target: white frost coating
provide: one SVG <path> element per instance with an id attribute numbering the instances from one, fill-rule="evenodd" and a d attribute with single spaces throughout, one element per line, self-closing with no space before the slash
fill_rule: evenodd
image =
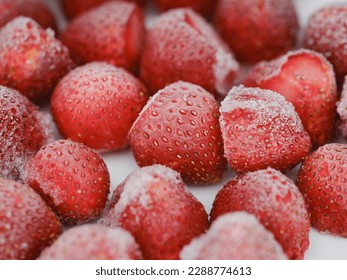
<path id="1" fill-rule="evenodd" d="M 187 260 L 194 259 L 287 259 L 281 247 L 274 238 L 273 234 L 265 229 L 259 222 L 256 217 L 245 212 L 236 212 L 223 215 L 213 222 L 208 232 L 196 238 L 189 244 L 183 248 L 180 254 L 181 259 Z"/>

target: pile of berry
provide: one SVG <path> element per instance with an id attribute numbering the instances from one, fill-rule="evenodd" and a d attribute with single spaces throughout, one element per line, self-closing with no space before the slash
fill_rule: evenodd
<path id="1" fill-rule="evenodd" d="M 347 144 L 335 143 L 339 131 L 347 137 L 347 50 L 347 5 L 325 7 L 315 12 L 302 30 L 302 40 L 298 40 L 300 29 L 296 10 L 292 0 L 186 0 L 174 1 L 76 0 L 55 0 L 68 20 L 66 28 L 60 30 L 54 16 L 42 0 L 0 0 L 0 136 L 0 259 L 303 259 L 309 246 L 309 234 L 311 226 L 322 232 L 347 238 Z M 105 160 L 108 155 L 119 157 L 124 149 L 131 149 L 138 167 L 117 186 L 111 186 L 111 176 Z M 192 192 L 194 185 L 202 185 L 207 189 L 214 184 L 221 184 L 209 214 Z M 146 20 L 148 5 L 156 5 L 158 13 L 150 22 Z M 299 171 L 293 182 L 284 174 L 296 167 Z M 227 168 L 236 172 L 236 177 L 228 178 Z"/>

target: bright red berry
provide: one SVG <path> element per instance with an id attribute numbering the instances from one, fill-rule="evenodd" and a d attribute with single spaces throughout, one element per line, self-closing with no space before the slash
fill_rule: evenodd
<path id="1" fill-rule="evenodd" d="M 299 26 L 297 15 L 292 0 L 284 0 L 280 1 L 276 0 L 245 0 L 241 1 L 237 0 L 219 0 L 215 12 L 215 23 L 217 29 L 223 38 L 235 54 L 236 58 L 243 62 L 252 63 L 262 60 L 268 60 L 285 53 L 295 45 Z"/>
<path id="2" fill-rule="evenodd" d="M 181 80 L 193 83 L 201 86 L 213 94 L 226 94 L 231 87 L 239 67 L 232 54 L 209 24 L 200 16 L 190 9 L 175 9 L 162 14 L 158 17 L 153 24 L 147 35 L 141 62 L 141 77 L 148 87 L 150 92 L 153 94 L 167 85 L 174 82 Z"/>
<path id="3" fill-rule="evenodd" d="M 293 104 L 300 118 L 305 129 L 310 136 L 312 143 L 319 146 L 324 144 L 334 136 L 335 131 L 337 92 L 335 76 L 332 65 L 320 54 L 312 51 L 303 49 L 291 52 L 274 60 L 261 62 L 252 69 L 243 83 L 249 87 L 258 87 L 275 91 L 284 96 L 287 100 Z"/>
<path id="4" fill-rule="evenodd" d="M 135 238 L 141 249 L 145 259 L 178 259 L 179 253 L 183 246 L 190 242 L 193 238 L 204 232 L 208 227 L 208 217 L 203 206 L 189 191 L 183 182 L 179 174 L 169 168 L 159 165 L 153 165 L 136 171 L 128 176 L 116 189 L 109 204 L 105 215 L 101 221 L 103 224 L 113 226 L 120 226 L 129 231 Z"/>
<path id="5" fill-rule="evenodd" d="M 216 1 L 212 0 L 174 0 L 176 1 L 168 0 L 156 0 L 155 2 L 160 11 L 166 11 L 170 9 L 179 8 L 184 7 L 191 8 L 195 11 L 205 16 L 208 16 L 212 14 L 216 3 Z"/>
<path id="6" fill-rule="evenodd" d="M 158 163 L 169 167 L 181 173 L 183 179 L 188 182 L 198 184 L 204 184 L 216 182 L 220 179 L 225 169 L 226 162 L 223 156 L 223 142 L 219 125 L 219 105 L 212 95 L 199 86 L 184 82 L 177 82 L 166 87 L 155 94 L 142 111 L 129 132 L 129 140 L 135 159 L 140 166 L 146 166 Z"/>
<path id="7" fill-rule="evenodd" d="M 293 168 L 309 153 L 311 146 L 310 137 L 304 129 L 300 119 L 292 104 L 284 99 L 284 97 L 274 91 L 257 88 L 248 88 L 241 86 L 232 89 L 222 103 L 220 110 L 221 114 L 220 122 L 224 143 L 225 155 L 231 167 L 239 173 L 258 170 L 270 167 L 283 171 Z"/>
<path id="8" fill-rule="evenodd" d="M 212 224 L 209 230 L 204 234 L 192 240 L 192 242 L 184 247 L 180 254 L 181 259 L 188 260 L 204 260 L 208 259 L 221 260 L 264 260 L 287 259 L 282 248 L 274 238 L 273 234 L 265 229 L 254 216 L 245 212 L 235 212 L 221 215 Z"/>
<path id="9" fill-rule="evenodd" d="M 44 260 L 128 260 L 143 259 L 138 245 L 130 233 L 121 228 L 110 228 L 95 224 L 86 224 L 71 228 L 66 231 L 49 247 L 42 252 L 39 259 Z"/>
<path id="10" fill-rule="evenodd" d="M 123 148 L 128 145 L 127 135 L 131 126 L 146 103 L 148 96 L 147 91 L 141 81 L 136 78 L 125 70 L 102 62 L 93 62 L 80 67 L 73 70 L 64 77 L 59 83 L 55 89 L 51 101 L 51 110 L 55 121 L 59 130 L 64 137 L 79 142 L 81 142 L 95 149 L 103 151 L 109 151 Z"/>
<path id="11" fill-rule="evenodd" d="M 46 202 L 55 212 L 64 224 L 77 224 L 97 219 L 100 215 L 106 203 L 109 192 L 110 180 L 108 170 L 100 154 L 85 145 L 68 140 L 59 140 L 41 148 L 36 155 L 29 160 L 25 166 L 22 176 L 24 181 L 37 192 L 39 193 Z"/>
<path id="12" fill-rule="evenodd" d="M 80 15 L 69 24 L 61 35 L 61 40 L 69 49 L 73 58 L 77 64 L 82 64 L 94 61 L 105 61 L 116 66 L 123 67 L 133 72 L 137 70 L 139 60 L 142 50 L 145 33 L 144 21 L 141 9 L 135 4 L 122 1 L 111 1 Z"/>
<path id="13" fill-rule="evenodd" d="M 308 156 L 302 165 L 297 178 L 297 186 L 302 193 L 308 208 L 312 226 L 323 232 L 327 232 L 345 237 L 347 237 L 347 204 L 346 206 L 347 194 L 345 188 L 347 179 L 345 174 L 347 173 L 347 144 L 342 144 L 334 143 L 324 145 Z"/>
<path id="14" fill-rule="evenodd" d="M 42 250 L 53 242 L 62 231 L 62 227 L 57 216 L 53 212 L 46 204 L 37 193 L 34 192 L 30 187 L 15 181 L 0 178 L 0 260 L 19 259 L 36 259 Z"/>
<path id="15" fill-rule="evenodd" d="M 229 181 L 218 193 L 213 204 L 211 216 L 212 223 L 218 217 L 227 212 L 244 211 L 254 214 L 265 228 L 273 233 L 277 241 L 280 243 L 289 259 L 303 259 L 305 252 L 309 245 L 309 239 L 310 223 L 304 201 L 303 197 L 293 182 L 280 172 L 269 167 L 268 169 L 251 172 L 239 176 Z"/>

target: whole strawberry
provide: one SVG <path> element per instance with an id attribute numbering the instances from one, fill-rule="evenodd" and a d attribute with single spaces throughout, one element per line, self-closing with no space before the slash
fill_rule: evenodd
<path id="1" fill-rule="evenodd" d="M 0 177 L 0 260 L 19 259 L 36 259 L 42 250 L 53 242 L 62 231 L 62 227 L 57 217 L 41 198 L 38 194 L 33 191 L 30 187 L 15 181 L 5 179 Z"/>
<path id="2" fill-rule="evenodd" d="M 66 28 L 61 36 L 61 40 L 69 49 L 73 58 L 77 64 L 82 64 L 94 61 L 105 61 L 116 66 L 123 67 L 131 71 L 136 72 L 142 49 L 145 33 L 144 21 L 142 11 L 135 3 L 120 1 L 111 1 L 84 13 L 73 20 Z"/>
<path id="3" fill-rule="evenodd" d="M 178 173 L 166 167 L 159 165 L 155 165 L 147 167 L 141 168 L 128 176 L 116 189 L 100 223 L 111 226 L 120 226 L 127 230 L 132 234 L 139 245 L 145 259 L 178 259 L 179 253 L 183 246 L 190 242 L 193 238 L 204 232 L 208 227 L 208 218 L 203 206 L 188 190 Z"/>
<path id="4" fill-rule="evenodd" d="M 243 62 L 252 63 L 262 60 L 268 60 L 285 53 L 295 45 L 299 26 L 297 14 L 292 0 L 245 0 L 241 1 L 237 0 L 219 0 L 214 14 L 216 28 L 234 53 L 237 59 Z"/>
<path id="5" fill-rule="evenodd" d="M 300 118 L 305 129 L 309 134 L 313 144 L 319 146 L 324 144 L 334 136 L 335 132 L 336 111 L 337 93 L 335 76 L 332 65 L 320 54 L 309 50 L 303 49 L 291 52 L 272 61 L 263 61 L 253 67 L 244 82 L 244 85 L 250 87 L 258 87 L 273 90 L 284 96 L 287 100 L 293 104 Z"/>
<path id="6" fill-rule="evenodd" d="M 166 11 L 170 9 L 178 8 L 183 7 L 191 8 L 197 12 L 205 16 L 208 16 L 212 14 L 216 1 L 212 0 L 177 0 L 173 1 L 169 0 L 156 0 L 155 2 L 160 11 Z"/>
<path id="7" fill-rule="evenodd" d="M 130 233 L 121 228 L 110 228 L 95 224 L 86 224 L 84 225 L 76 226 L 66 231 L 49 247 L 42 252 L 39 259 L 44 260 L 130 260 L 141 259 L 142 256 L 138 245 Z"/>
<path id="8" fill-rule="evenodd" d="M 158 163 L 169 167 L 181 173 L 183 179 L 188 182 L 198 184 L 204 184 L 216 182 L 220 179 L 225 168 L 226 162 L 223 156 L 223 143 L 218 119 L 219 117 L 219 105 L 212 95 L 199 86 L 184 82 L 176 82 L 166 87 L 155 94 L 142 111 L 129 132 L 129 140 L 135 159 L 140 166 L 146 166 Z"/>
<path id="9" fill-rule="evenodd" d="M 0 85 L 0 176 L 7 178 L 18 179 L 21 171 L 27 160 L 37 152 L 41 147 L 53 139 L 52 131 L 50 127 L 49 118 L 47 114 L 39 111 L 37 107 L 33 104 L 24 96 L 17 91 Z"/>
<path id="10" fill-rule="evenodd" d="M 95 149 L 103 151 L 109 151 L 123 148 L 128 145 L 127 135 L 130 128 L 148 99 L 147 91 L 143 84 L 136 78 L 125 70 L 102 62 L 93 62 L 80 67 L 73 70 L 62 79 L 54 90 L 51 101 L 51 110 L 55 121 L 59 130 L 64 137 L 74 141 L 81 142 Z"/>
<path id="11" fill-rule="evenodd" d="M 210 228 L 207 232 L 192 240 L 190 244 L 186 245 L 180 253 L 181 259 L 188 260 L 204 260 L 208 259 L 223 260 L 264 260 L 287 259 L 282 248 L 274 238 L 273 234 L 265 229 L 263 225 L 259 223 L 256 217 L 246 212 L 235 212 L 221 215 L 212 224 Z"/>
<path id="12" fill-rule="evenodd" d="M 292 104 L 285 100 L 284 97 L 274 91 L 257 88 L 247 88 L 243 86 L 239 86 L 232 89 L 222 103 L 220 110 L 221 114 L 220 121 L 224 144 L 225 155 L 230 165 L 236 172 L 240 173 L 258 170 L 270 167 L 283 171 L 293 168 L 308 155 L 311 145 L 309 136 L 304 129 L 300 119 Z"/>
<path id="13" fill-rule="evenodd" d="M 297 186 L 302 193 L 309 211 L 312 226 L 323 232 L 327 232 L 347 238 L 347 206 L 346 204 L 347 194 L 345 190 L 346 186 L 346 175 L 347 169 L 346 165 L 347 159 L 347 144 L 332 143 L 324 145 L 308 156 L 302 165 L 297 178 Z"/>
<path id="14" fill-rule="evenodd" d="M 265 228 L 273 233 L 276 240 L 280 243 L 289 259 L 303 259 L 305 252 L 309 245 L 309 239 L 310 223 L 304 201 L 303 197 L 293 182 L 280 172 L 269 167 L 268 169 L 251 172 L 239 176 L 231 180 L 220 190 L 215 199 L 211 212 L 211 222 L 215 221 L 220 216 L 228 212 L 241 211 L 246 211 L 256 216 L 260 222 Z"/>
<path id="15" fill-rule="evenodd" d="M 213 29 L 204 19 L 189 8 L 183 9 L 175 9 L 162 14 L 155 20 L 147 35 L 143 53 L 141 60 L 141 77 L 149 89 L 152 94 L 163 88 L 169 84 L 181 80 L 199 85 L 203 87 L 208 91 L 214 94 L 226 94 L 231 87 L 239 67 L 232 54 Z"/>
<path id="16" fill-rule="evenodd" d="M 109 192 L 110 182 L 109 174 L 106 165 L 100 155 L 94 150 L 82 144 L 67 140 L 59 140 L 41 148 L 36 155 L 29 160 L 25 166 L 23 171 L 22 178 L 26 183 L 42 196 L 45 201 L 55 212 L 64 224 L 78 224 L 97 219 L 100 215 L 106 203 Z"/>
<path id="17" fill-rule="evenodd" d="M 17 89 L 24 95 L 36 103 L 43 103 L 48 99 L 52 90 L 60 78 L 66 74 L 71 68 L 73 64 L 67 48 L 62 45 L 54 36 L 53 30 L 45 30 L 30 18 L 22 17 L 18 17 L 3 27 L 0 31 L 0 66 L 0 84 Z"/>

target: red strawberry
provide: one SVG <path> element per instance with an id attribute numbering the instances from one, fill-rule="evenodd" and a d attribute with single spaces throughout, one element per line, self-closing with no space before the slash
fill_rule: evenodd
<path id="1" fill-rule="evenodd" d="M 121 228 L 110 228 L 95 224 L 85 224 L 70 229 L 65 232 L 49 247 L 42 252 L 39 259 L 44 260 L 133 260 L 142 258 L 138 245 L 130 234 Z"/>
<path id="2" fill-rule="evenodd" d="M 71 19 L 91 9 L 101 5 L 111 0 L 62 0 L 62 7 L 64 11 L 66 16 L 70 19 Z M 138 4 L 143 7 L 147 4 L 147 0 L 126 0 L 124 1 L 131 2 L 135 2 Z"/>
<path id="3" fill-rule="evenodd" d="M 34 105 L 24 96 L 17 91 L 0 85 L 0 172 L 0 176 L 8 178 L 17 179 L 19 178 L 19 174 L 26 161 L 38 151 L 41 146 L 45 145 L 49 141 L 53 139 L 52 132 L 50 128 L 49 119 L 48 115 L 38 111 L 38 108 Z"/>
<path id="4" fill-rule="evenodd" d="M 62 34 L 61 39 L 64 44 L 69 48 L 72 56 L 77 64 L 81 64 L 93 61 L 106 61 L 116 66 L 120 66 L 132 71 L 136 71 L 143 44 L 145 33 L 144 21 L 141 9 L 136 4 L 119 1 L 112 1 L 112 2 L 104 4 L 81 15 L 75 19 L 70 23 Z"/>
<path id="5" fill-rule="evenodd" d="M 274 238 L 273 234 L 265 229 L 254 216 L 245 212 L 237 212 L 220 215 L 212 224 L 208 232 L 192 240 L 192 242 L 184 247 L 180 254 L 181 259 L 188 260 L 204 260 L 208 259 L 223 260 L 262 260 L 287 259 L 282 248 Z"/>
<path id="6" fill-rule="evenodd" d="M 141 249 L 145 259 L 177 259 L 179 253 L 183 246 L 190 242 L 193 238 L 204 232 L 208 227 L 208 218 L 203 206 L 187 189 L 178 173 L 166 167 L 159 165 L 152 165 L 154 166 L 145 167 L 129 175 L 118 187 L 114 192 L 106 213 L 101 222 L 106 225 L 115 226 L 120 226 L 129 231 L 135 238 Z"/>
<path id="7" fill-rule="evenodd" d="M 27 186 L 15 181 L 4 179 L 0 177 L 0 260 L 19 259 L 35 259 L 45 247 L 49 246 L 57 237 L 62 231 L 62 227 L 59 220 L 53 212 L 45 203 L 40 196 Z"/>
<path id="8" fill-rule="evenodd" d="M 302 195 L 293 182 L 280 172 L 270 168 L 252 172 L 237 177 L 229 181 L 218 193 L 213 204 L 211 215 L 211 222 L 224 213 L 238 211 L 246 211 L 255 215 L 265 227 L 265 228 L 273 233 L 277 241 L 281 244 L 286 255 L 291 259 L 302 259 L 309 245 L 309 237 L 310 223 Z"/>
<path id="9" fill-rule="evenodd" d="M 209 24 L 200 16 L 190 9 L 175 9 L 160 15 L 156 20 L 147 35 L 141 62 L 141 77 L 148 87 L 152 94 L 163 88 L 168 84 L 181 80 L 193 83 L 201 86 L 210 92 L 216 94 L 226 94 L 231 87 L 239 67 L 232 54 L 218 36 Z"/>
<path id="10" fill-rule="evenodd" d="M 68 140 L 61 140 L 42 147 L 35 156 L 30 159 L 25 166 L 23 173 L 23 180 L 31 187 L 40 194 L 47 203 L 56 213 L 64 224 L 77 224 L 96 219 L 99 217 L 105 205 L 109 191 L 110 180 L 108 171 L 106 165 L 99 154 L 95 151 L 82 144 L 73 142 Z"/>
<path id="11" fill-rule="evenodd" d="M 178 8 L 183 7 L 191 8 L 197 12 L 205 16 L 208 16 L 212 14 L 216 1 L 212 0 L 174 0 L 176 1 L 168 0 L 155 0 L 156 4 L 160 11 L 166 11 L 170 9 Z"/>
<path id="12" fill-rule="evenodd" d="M 347 5 L 341 5 L 335 6 L 324 7 L 316 11 L 310 18 L 305 31 L 304 38 L 304 45 L 305 47 L 321 53 L 333 64 L 338 82 L 341 85 L 347 72 L 347 44 L 346 40 L 347 36 L 346 20 L 347 14 Z"/>
<path id="13" fill-rule="evenodd" d="M 274 60 L 261 62 L 252 69 L 244 82 L 244 86 L 257 87 L 274 90 L 284 96 L 287 100 L 293 104 L 300 118 L 314 145 L 323 145 L 334 136 L 335 128 L 337 93 L 335 77 L 332 65 L 320 54 L 312 51 L 301 49 L 287 54 Z"/>
<path id="14" fill-rule="evenodd" d="M 148 99 L 147 90 L 139 80 L 123 69 L 101 62 L 95 62 L 80 67 L 73 70 L 62 79 L 54 90 L 51 101 L 51 108 L 54 119 L 61 133 L 64 137 L 75 141 L 82 142 L 90 147 L 104 151 L 109 151 L 123 148 L 128 145 L 127 135 L 130 128 Z"/>
<path id="15" fill-rule="evenodd" d="M 299 26 L 297 15 L 292 0 L 245 0 L 241 1 L 237 0 L 219 0 L 215 12 L 215 24 L 222 37 L 233 51 L 238 59 L 244 62 L 253 63 L 262 60 L 268 60 L 285 53 L 295 45 Z"/>
<path id="16" fill-rule="evenodd" d="M 285 100 L 283 96 L 273 91 L 256 88 L 248 88 L 241 86 L 233 88 L 223 102 L 220 109 L 221 113 L 220 121 L 224 144 L 225 155 L 231 167 L 239 173 L 258 170 L 270 167 L 283 171 L 293 168 L 309 153 L 311 146 L 310 138 L 303 127 L 299 117 L 292 104 Z"/>
<path id="17" fill-rule="evenodd" d="M 155 95 L 152 98 L 143 110 L 129 132 L 129 137 L 130 143 L 135 159 L 140 166 L 147 166 L 156 163 L 165 165 L 181 173 L 184 180 L 196 184 L 203 183 L 203 184 L 216 182 L 220 179 L 225 168 L 226 162 L 223 156 L 223 143 L 218 120 L 219 116 L 219 105 L 212 95 L 199 86 L 184 82 L 177 82 L 166 87 Z"/>
<path id="18" fill-rule="evenodd" d="M 310 155 L 304 162 L 298 175 L 297 182 L 297 186 L 302 193 L 308 208 L 312 226 L 316 228 L 320 231 L 327 232 L 345 237 L 347 237 L 347 204 L 346 206 L 347 195 L 345 187 L 347 179 L 345 174 L 347 173 L 347 145 L 334 143 L 324 145 Z"/>
<path id="19" fill-rule="evenodd" d="M 61 44 L 54 36 L 53 31 L 49 29 L 45 31 L 44 29 L 31 19 L 24 17 L 18 17 L 3 27 L 0 31 L 0 59 L 3 63 L 0 63 L 0 84 L 17 89 L 31 100 L 38 103 L 41 103 L 47 100 L 51 91 L 60 78 L 72 68 L 72 61 L 69 55 L 68 49 Z"/>

